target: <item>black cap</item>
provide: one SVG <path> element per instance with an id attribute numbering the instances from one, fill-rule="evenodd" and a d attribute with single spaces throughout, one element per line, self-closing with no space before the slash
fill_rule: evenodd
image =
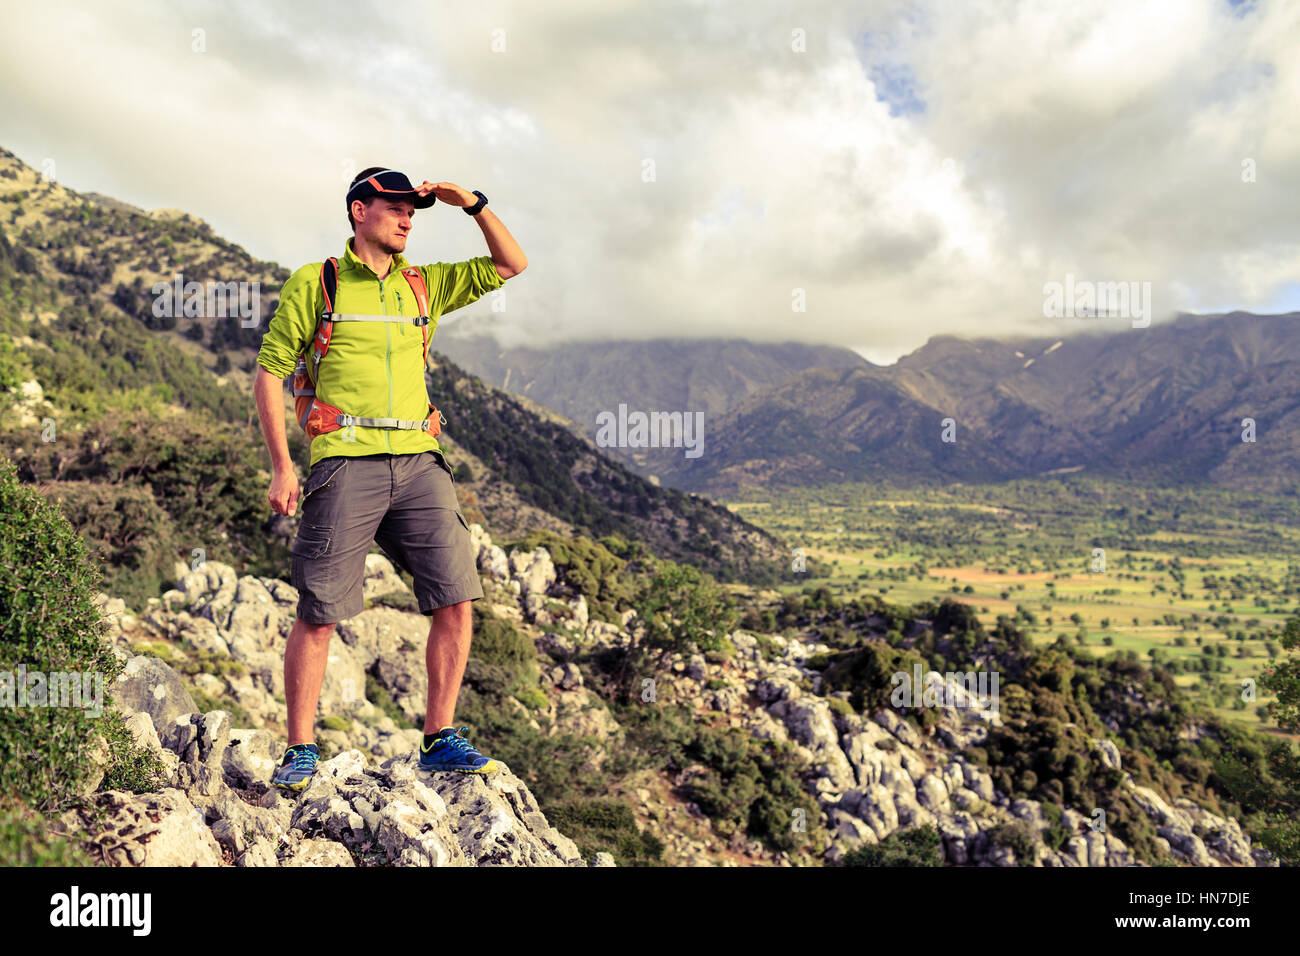
<path id="1" fill-rule="evenodd" d="M 349 189 L 345 198 L 348 209 L 354 200 L 365 200 L 372 197 L 411 201 L 417 209 L 427 208 L 435 204 L 436 198 L 432 192 L 424 196 L 418 195 L 406 175 L 396 170 L 386 169 L 354 183 Z"/>

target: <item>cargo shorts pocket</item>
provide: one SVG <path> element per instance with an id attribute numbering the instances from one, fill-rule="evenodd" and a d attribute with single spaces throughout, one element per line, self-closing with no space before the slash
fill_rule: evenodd
<path id="1" fill-rule="evenodd" d="M 328 554 L 333 538 L 333 529 L 328 526 L 321 526 L 304 521 L 300 524 L 290 550 L 295 557 L 310 559 L 320 558 Z"/>
<path id="2" fill-rule="evenodd" d="M 303 487 L 299 503 L 300 507 L 307 499 L 311 495 L 333 484 L 343 468 L 347 463 L 347 457 L 338 456 L 322 459 L 312 469 Z"/>
<path id="3" fill-rule="evenodd" d="M 433 457 L 438 466 L 448 474 L 454 484 L 456 482 L 453 468 L 450 465 L 445 456 L 439 451 L 430 450 L 428 453 Z"/>

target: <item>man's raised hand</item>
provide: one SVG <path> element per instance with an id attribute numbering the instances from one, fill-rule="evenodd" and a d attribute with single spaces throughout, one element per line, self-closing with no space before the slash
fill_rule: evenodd
<path id="1" fill-rule="evenodd" d="M 476 203 L 478 199 L 473 192 L 448 182 L 433 183 L 426 180 L 422 185 L 416 188 L 416 193 L 422 197 L 433 191 L 436 199 L 449 205 L 461 207 L 470 206 Z"/>

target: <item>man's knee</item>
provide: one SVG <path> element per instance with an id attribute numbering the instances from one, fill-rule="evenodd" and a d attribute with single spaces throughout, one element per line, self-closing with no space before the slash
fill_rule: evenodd
<path id="1" fill-rule="evenodd" d="M 293 633 L 314 641 L 324 641 L 330 638 L 337 623 L 318 624 L 305 621 L 296 617 L 294 626 Z"/>
<path id="2" fill-rule="evenodd" d="M 472 602 L 467 600 L 433 609 L 430 613 L 431 625 L 440 623 L 447 624 L 461 624 L 466 623 L 472 618 Z"/>

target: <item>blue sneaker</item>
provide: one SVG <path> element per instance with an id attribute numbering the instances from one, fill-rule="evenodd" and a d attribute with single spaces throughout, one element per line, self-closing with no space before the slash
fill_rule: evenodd
<path id="1" fill-rule="evenodd" d="M 316 749 L 307 745 L 294 745 L 287 749 L 282 763 L 271 779 L 271 783 L 283 791 L 299 793 L 308 786 L 315 771 L 319 755 Z"/>
<path id="2" fill-rule="evenodd" d="M 501 764 L 497 761 L 486 757 L 472 747 L 464 736 L 468 726 L 455 730 L 449 726 L 441 729 L 427 749 L 421 744 L 419 762 L 420 768 L 432 771 L 456 771 L 466 773 L 489 774 L 501 770 Z"/>

